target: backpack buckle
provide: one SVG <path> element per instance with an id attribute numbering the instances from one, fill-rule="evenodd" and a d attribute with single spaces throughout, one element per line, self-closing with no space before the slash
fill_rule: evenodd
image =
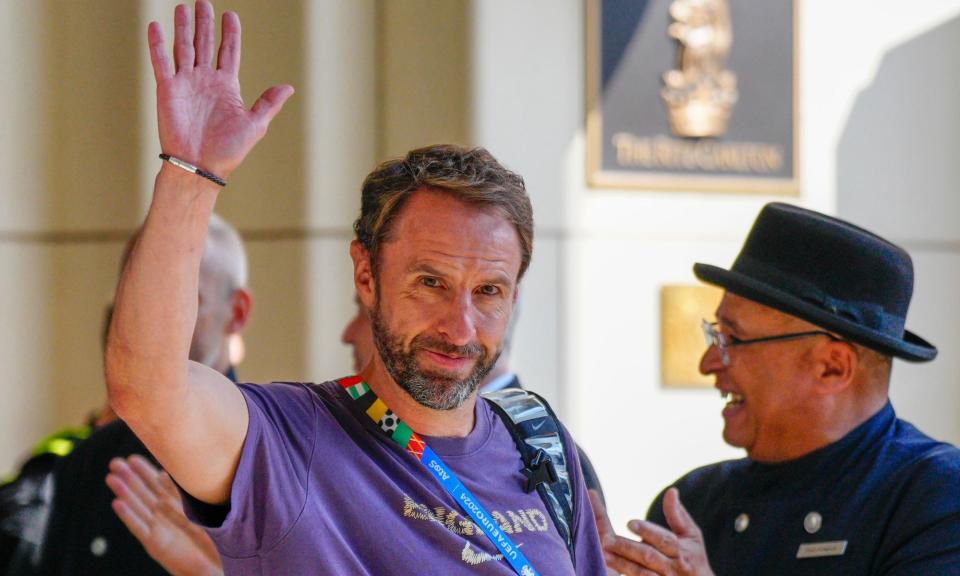
<path id="1" fill-rule="evenodd" d="M 532 460 L 522 471 L 527 479 L 525 490 L 528 493 L 532 492 L 541 484 L 551 485 L 558 481 L 559 479 L 554 463 L 548 454 L 542 449 L 538 449 Z"/>

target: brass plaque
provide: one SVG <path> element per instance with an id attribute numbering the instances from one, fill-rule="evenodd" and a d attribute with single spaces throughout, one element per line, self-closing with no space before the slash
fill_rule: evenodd
<path id="1" fill-rule="evenodd" d="M 623 188 L 679 189 L 796 194 L 798 190 L 798 163 L 796 29 L 796 0 L 588 0 L 588 54 L 587 169 L 589 185 Z"/>
<path id="2" fill-rule="evenodd" d="M 712 286 L 684 285 L 666 285 L 661 288 L 661 376 L 663 388 L 687 388 L 712 387 L 714 378 L 700 374 L 698 368 L 701 357 L 706 348 L 701 325 L 703 319 L 712 319 L 720 302 L 723 290 Z"/>

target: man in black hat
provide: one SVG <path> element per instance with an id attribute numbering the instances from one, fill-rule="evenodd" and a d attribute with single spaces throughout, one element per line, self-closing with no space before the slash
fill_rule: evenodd
<path id="1" fill-rule="evenodd" d="M 960 574 L 960 449 L 931 439 L 896 416 L 887 396 L 893 356 L 918 363 L 934 359 L 937 348 L 903 328 L 914 283 L 911 258 L 903 249 L 849 223 L 798 207 L 776 203 L 765 206 L 731 270 L 696 263 L 697 278 L 726 289 L 715 321 L 703 325 L 709 346 L 700 363 L 702 373 L 715 375 L 717 387 L 728 401 L 723 411 L 725 442 L 746 449 L 747 458 L 710 465 L 687 474 L 653 501 L 647 521 L 631 520 L 629 527 L 643 543 L 615 535 L 599 502 L 594 502 L 609 567 L 625 574 L 812 574 L 931 575 Z"/>

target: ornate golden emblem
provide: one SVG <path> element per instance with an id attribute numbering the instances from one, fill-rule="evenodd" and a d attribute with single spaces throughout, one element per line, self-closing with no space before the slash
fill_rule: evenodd
<path id="1" fill-rule="evenodd" d="M 674 0 L 669 10 L 673 20 L 668 29 L 669 34 L 679 42 L 679 69 L 668 70 L 663 76 L 664 86 L 661 95 L 666 104 L 672 129 L 675 135 L 682 137 L 718 137 L 726 132 L 728 120 L 733 107 L 738 100 L 737 79 L 733 72 L 724 68 L 732 42 L 732 30 L 727 0 Z"/>

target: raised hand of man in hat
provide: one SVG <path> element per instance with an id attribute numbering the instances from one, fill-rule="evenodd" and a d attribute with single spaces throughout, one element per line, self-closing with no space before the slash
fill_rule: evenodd
<path id="1" fill-rule="evenodd" d="M 713 576 L 701 531 L 680 501 L 679 494 L 674 487 L 665 493 L 663 508 L 670 530 L 644 520 L 631 520 L 627 527 L 635 534 L 640 537 L 640 541 L 616 535 L 601 499 L 594 490 L 589 492 L 608 567 L 617 573 L 632 576 L 660 575 L 665 576 Z"/>

